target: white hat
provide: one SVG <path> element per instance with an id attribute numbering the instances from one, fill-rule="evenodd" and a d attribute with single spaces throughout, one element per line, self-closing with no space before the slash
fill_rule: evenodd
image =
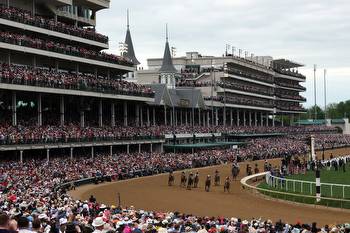
<path id="1" fill-rule="evenodd" d="M 104 222 L 102 217 L 98 217 L 94 219 L 92 225 L 92 226 L 97 227 L 98 227 L 102 226 L 106 223 Z"/>
<path id="2" fill-rule="evenodd" d="M 60 218 L 59 220 L 59 224 L 62 225 L 66 224 L 68 222 L 66 218 Z"/>
<path id="3" fill-rule="evenodd" d="M 246 220 L 245 220 L 241 223 L 244 225 L 248 225 L 250 223 Z"/>
<path id="4" fill-rule="evenodd" d="M 47 215 L 43 213 L 44 214 L 41 214 L 37 217 L 41 220 L 42 219 L 48 219 L 48 216 Z"/>

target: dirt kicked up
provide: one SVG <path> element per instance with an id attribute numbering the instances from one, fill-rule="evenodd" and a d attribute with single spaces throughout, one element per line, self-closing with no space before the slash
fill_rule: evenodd
<path id="1" fill-rule="evenodd" d="M 315 222 L 319 224 L 333 224 L 350 222 L 350 211 L 320 208 L 266 199 L 259 195 L 255 195 L 243 190 L 239 181 L 245 174 L 245 167 L 248 162 L 240 163 L 241 171 L 237 181 L 232 181 L 230 194 L 224 192 L 223 182 L 225 178 L 230 175 L 231 165 L 223 165 L 198 169 L 186 170 L 187 176 L 191 170 L 194 174 L 198 170 L 200 179 L 199 187 L 195 189 L 189 190 L 180 187 L 180 178 L 181 172 L 175 172 L 175 184 L 171 187 L 167 186 L 168 174 L 159 175 L 97 185 L 88 185 L 80 187 L 70 193 L 75 199 L 86 200 L 92 195 L 96 197 L 98 202 L 111 205 L 117 205 L 117 193 L 120 193 L 121 199 L 121 205 L 125 207 L 133 205 L 135 208 L 139 209 L 169 212 L 179 212 L 201 216 L 213 216 L 236 217 L 244 219 L 262 218 L 266 220 L 270 219 L 274 221 L 281 219 L 291 224 L 295 224 L 298 221 L 310 223 Z M 337 149 L 339 150 L 327 151 L 326 158 L 332 153 L 335 156 L 350 154 L 350 149 Z M 205 192 L 204 187 L 205 178 L 209 173 L 212 177 L 212 185 L 210 192 Z M 216 187 L 213 184 L 213 179 L 216 169 L 220 172 L 221 178 L 221 185 Z M 256 162 L 262 172 L 264 161 L 255 161 L 250 163 L 253 168 Z M 273 164 L 279 164 L 279 159 L 269 161 Z"/>

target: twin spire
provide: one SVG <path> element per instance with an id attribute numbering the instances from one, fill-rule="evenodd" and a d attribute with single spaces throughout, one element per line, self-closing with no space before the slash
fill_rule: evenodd
<path id="1" fill-rule="evenodd" d="M 166 41 L 164 53 L 162 65 L 159 71 L 162 73 L 177 73 L 177 71 L 173 64 L 168 39 L 169 41 L 168 30 L 168 26 L 166 23 Z"/>
<path id="2" fill-rule="evenodd" d="M 172 59 L 169 43 L 168 25 L 166 23 L 166 40 L 164 53 L 162 65 L 159 71 L 159 72 L 164 73 L 177 73 L 177 71 L 173 64 Z M 140 63 L 136 57 L 134 49 L 130 31 L 130 26 L 129 9 L 127 9 L 127 31 L 125 40 L 125 44 L 126 44 L 128 49 L 126 50 L 128 51 L 123 54 L 123 57 L 127 58 L 136 66 L 140 64 Z"/>
<path id="3" fill-rule="evenodd" d="M 140 64 L 140 63 L 136 57 L 135 53 L 131 36 L 130 29 L 129 11 L 129 8 L 127 11 L 127 31 L 125 40 L 125 44 L 126 44 L 128 49 L 126 50 L 128 51 L 123 54 L 123 57 L 127 58 L 136 66 Z"/>

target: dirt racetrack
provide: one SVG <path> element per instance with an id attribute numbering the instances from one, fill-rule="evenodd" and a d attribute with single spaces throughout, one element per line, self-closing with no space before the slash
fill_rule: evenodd
<path id="1" fill-rule="evenodd" d="M 237 217 L 248 219 L 257 218 L 270 219 L 274 221 L 281 219 L 290 223 L 295 223 L 299 221 L 311 223 L 315 221 L 321 224 L 332 224 L 350 222 L 350 211 L 339 210 L 320 208 L 265 199 L 257 195 L 254 195 L 242 189 L 239 181 L 231 182 L 231 192 L 228 194 L 223 192 L 223 185 L 216 187 L 212 186 L 210 193 L 204 191 L 204 177 L 209 174 L 213 176 L 216 169 L 220 171 L 221 179 L 221 183 L 223 183 L 224 178 L 230 174 L 231 165 L 221 165 L 212 167 L 197 169 L 192 169 L 193 172 L 199 171 L 200 179 L 199 188 L 190 190 L 179 188 L 180 172 L 175 172 L 175 184 L 172 188 L 167 186 L 168 174 L 159 175 L 97 185 L 88 185 L 80 187 L 70 193 L 76 199 L 87 200 L 92 194 L 96 197 L 98 202 L 113 205 L 117 205 L 117 193 L 120 193 L 122 206 L 133 206 L 138 209 L 162 211 L 177 211 L 188 214 L 193 214 L 201 216 L 214 216 Z M 331 152 L 336 156 L 339 155 L 350 154 L 350 149 L 339 149 Z M 245 175 L 245 167 L 247 162 L 240 164 L 241 170 L 239 180 Z M 258 161 L 260 171 L 262 170 L 264 161 Z M 280 160 L 271 160 L 272 163 L 278 164 Z M 327 151 L 327 158 L 331 151 Z M 251 162 L 252 165 L 257 162 Z"/>

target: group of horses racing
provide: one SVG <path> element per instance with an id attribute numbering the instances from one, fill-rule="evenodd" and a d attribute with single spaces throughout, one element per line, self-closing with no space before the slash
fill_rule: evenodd
<path id="1" fill-rule="evenodd" d="M 194 175 L 191 171 L 187 178 L 185 171 L 184 173 L 184 170 L 181 175 L 180 182 L 180 187 L 189 189 L 190 190 L 193 188 L 198 188 L 199 180 L 199 174 L 197 171 Z M 231 171 L 232 176 L 233 180 L 236 180 L 239 174 L 240 170 L 238 163 L 233 163 Z M 220 186 L 221 184 L 221 179 L 220 174 L 218 170 L 215 171 L 214 180 L 214 185 L 216 186 Z M 209 193 L 211 186 L 211 175 L 207 175 L 205 182 L 205 191 Z M 229 176 L 225 178 L 224 187 L 224 192 L 230 192 L 230 187 L 231 181 Z M 173 186 L 175 182 L 175 177 L 172 171 L 171 173 L 170 171 L 168 181 L 168 186 Z"/>

